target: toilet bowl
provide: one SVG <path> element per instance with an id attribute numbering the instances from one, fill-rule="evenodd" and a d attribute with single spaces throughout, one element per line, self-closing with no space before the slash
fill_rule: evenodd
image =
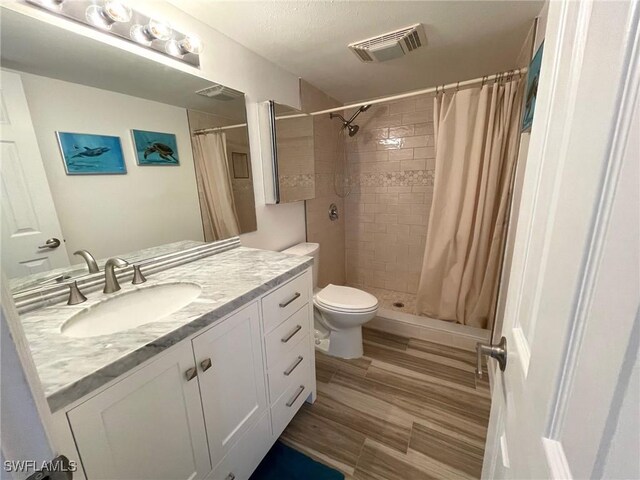
<path id="1" fill-rule="evenodd" d="M 374 318 L 378 310 L 378 301 L 375 296 L 355 288 L 330 284 L 321 289 L 317 288 L 317 277 L 319 254 L 319 244 L 313 243 L 301 243 L 283 251 L 289 254 L 310 256 L 314 258 L 313 272 L 314 284 L 314 319 L 316 330 L 315 334 L 316 346 L 330 355 L 342 358 L 360 358 L 363 354 L 362 325 Z"/>

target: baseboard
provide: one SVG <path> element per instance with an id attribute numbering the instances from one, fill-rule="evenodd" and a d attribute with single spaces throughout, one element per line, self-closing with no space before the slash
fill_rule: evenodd
<path id="1" fill-rule="evenodd" d="M 474 351 L 477 342 L 489 342 L 490 331 L 482 329 L 410 314 L 384 309 L 380 309 L 377 316 L 365 326 L 391 333 L 464 349 Z"/>

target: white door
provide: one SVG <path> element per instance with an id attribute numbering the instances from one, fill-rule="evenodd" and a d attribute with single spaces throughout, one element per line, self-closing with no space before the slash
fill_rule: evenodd
<path id="1" fill-rule="evenodd" d="M 260 330 L 260 321 L 257 304 L 254 303 L 213 327 L 193 340 L 193 348 L 199 371 L 199 380 L 212 464 L 214 468 L 247 430 L 256 423 L 266 408 L 266 394 Z"/>
<path id="2" fill-rule="evenodd" d="M 22 83 L 19 75 L 2 70 L 0 77 L 0 147 L 2 190 L 0 203 L 2 222 L 1 227 L 2 231 L 1 242 L 3 270 L 8 277 L 13 278 L 70 265 L 60 226 L 45 172 Z"/>
<path id="3" fill-rule="evenodd" d="M 550 2 L 541 77 L 527 163 L 502 330 L 507 340 L 508 361 L 505 372 L 494 370 L 493 401 L 482 478 L 544 479 L 591 478 L 639 478 L 637 445 L 640 432 L 637 391 L 629 387 L 638 351 L 638 306 L 640 302 L 639 148 L 638 91 L 640 83 L 640 5 L 636 2 Z M 624 410 L 625 400 L 632 406 Z M 622 411 L 631 412 L 620 419 Z"/>
<path id="4" fill-rule="evenodd" d="M 195 480 L 205 478 L 211 469 L 197 376 L 194 369 L 193 351 L 190 344 L 185 342 L 162 354 L 153 362 L 86 401 L 69 412 L 68 417 L 87 479 L 126 480 L 130 479 L 169 480 Z"/>

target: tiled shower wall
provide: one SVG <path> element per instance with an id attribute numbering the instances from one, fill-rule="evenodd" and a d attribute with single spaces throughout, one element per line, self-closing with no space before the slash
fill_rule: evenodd
<path id="1" fill-rule="evenodd" d="M 315 198 L 305 201 L 307 234 L 307 241 L 320 243 L 320 266 L 318 274 L 318 285 L 323 287 L 330 283 L 341 285 L 345 285 L 345 225 L 344 202 L 336 193 L 333 187 L 333 169 L 335 168 L 340 126 L 338 120 L 331 120 L 328 115 L 313 116 L 315 177 Z M 301 92 L 302 109 L 307 112 L 316 111 L 341 106 L 340 102 L 330 97 L 302 79 L 300 84 Z M 329 207 L 332 203 L 336 203 L 340 215 L 338 220 L 331 221 L 328 215 Z"/>
<path id="2" fill-rule="evenodd" d="M 422 95 L 399 101 L 373 105 L 368 111 L 361 113 L 355 122 L 361 127 L 355 137 L 348 138 L 346 148 L 351 171 L 352 193 L 345 199 L 346 217 L 346 284 L 361 288 L 379 288 L 415 294 L 417 290 L 422 263 L 429 213 L 432 201 L 435 166 L 433 112 L 433 95 Z"/>

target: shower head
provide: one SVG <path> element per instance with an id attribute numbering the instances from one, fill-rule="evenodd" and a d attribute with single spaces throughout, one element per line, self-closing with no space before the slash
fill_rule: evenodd
<path id="1" fill-rule="evenodd" d="M 362 112 L 367 111 L 371 107 L 371 103 L 360 107 L 356 111 L 349 120 L 345 120 L 345 118 L 341 115 L 333 112 L 329 114 L 332 119 L 336 117 L 340 119 L 343 124 L 343 128 L 346 128 L 350 137 L 352 137 L 356 135 L 360 127 L 352 123 L 357 116 Z"/>

